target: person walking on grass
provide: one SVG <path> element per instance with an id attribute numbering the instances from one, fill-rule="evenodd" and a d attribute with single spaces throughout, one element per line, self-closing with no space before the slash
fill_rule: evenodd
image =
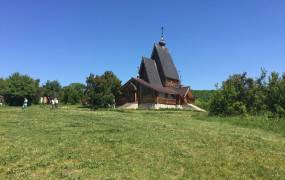
<path id="1" fill-rule="evenodd" d="M 51 100 L 51 106 L 52 104 L 51 108 L 54 109 L 55 107 L 55 101 L 53 97 Z"/>
<path id="2" fill-rule="evenodd" d="M 26 98 L 24 98 L 24 102 L 22 108 L 23 113 L 25 111 L 26 111 L 28 104 L 28 99 Z"/>
<path id="3" fill-rule="evenodd" d="M 59 102 L 57 98 L 54 99 L 55 108 L 57 109 L 58 107 Z"/>
<path id="4" fill-rule="evenodd" d="M 40 97 L 40 107 L 43 108 L 44 106 L 44 97 Z"/>

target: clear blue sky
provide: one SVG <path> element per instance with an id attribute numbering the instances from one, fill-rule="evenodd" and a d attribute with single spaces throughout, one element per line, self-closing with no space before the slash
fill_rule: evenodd
<path id="1" fill-rule="evenodd" d="M 194 89 L 213 89 L 215 83 L 220 82 L 225 79 L 231 74 L 236 73 L 247 72 L 251 76 L 258 76 L 261 66 L 270 71 L 285 72 L 285 0 L 204 0 L 166 1 L 106 0 L 102 1 L 90 0 L 49 0 L 45 1 L 35 0 L 0 0 L 0 77 L 6 77 L 15 71 L 41 79 L 42 84 L 47 80 L 59 80 L 63 86 L 73 82 L 84 82 L 89 73 L 100 74 L 107 70 L 111 70 L 125 83 L 131 76 L 135 76 L 142 56 L 150 56 L 153 44 L 159 40 L 161 24 L 165 27 L 165 36 L 167 45 L 180 72 L 184 84 L 189 85 Z"/>

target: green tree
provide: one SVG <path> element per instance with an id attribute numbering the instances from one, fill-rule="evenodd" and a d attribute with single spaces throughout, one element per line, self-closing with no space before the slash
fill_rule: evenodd
<path id="1" fill-rule="evenodd" d="M 231 76 L 225 81 L 223 82 L 221 87 L 216 91 L 211 99 L 210 106 L 210 113 L 216 115 L 243 115 L 248 113 L 255 114 L 262 112 L 266 109 L 265 102 L 265 86 L 264 79 L 266 76 L 266 72 L 262 70 L 261 76 L 256 80 L 246 77 L 246 73 L 240 74 L 235 74 Z"/>
<path id="2" fill-rule="evenodd" d="M 274 114 L 274 115 L 283 116 L 284 118 L 285 114 L 285 74 L 282 75 L 284 76 L 280 76 L 277 72 L 272 72 L 268 79 L 268 85 L 267 92 L 266 103 L 268 107 L 268 110 Z"/>
<path id="3" fill-rule="evenodd" d="M 6 80 L 7 86 L 6 90 L 5 90 L 4 94 L 6 101 L 9 105 L 22 105 L 23 103 L 24 98 L 26 98 L 29 100 L 29 104 L 34 103 L 38 103 L 39 97 L 38 93 L 39 89 L 39 84 L 40 80 L 35 80 L 27 75 L 22 75 L 18 73 L 14 73 Z"/>
<path id="4" fill-rule="evenodd" d="M 195 98 L 195 104 L 200 107 L 207 110 L 209 109 L 209 105 L 210 101 L 212 95 L 214 94 L 215 90 L 192 90 L 192 93 Z"/>
<path id="5" fill-rule="evenodd" d="M 57 97 L 55 98 L 60 98 L 61 100 L 62 94 L 62 88 L 60 84 L 57 80 L 50 81 L 48 80 L 42 88 L 42 93 L 45 97 L 46 96 L 54 98 Z"/>
<path id="6" fill-rule="evenodd" d="M 0 95 L 4 95 L 7 90 L 7 83 L 5 79 L 0 78 Z"/>
<path id="7" fill-rule="evenodd" d="M 114 104 L 115 103 L 115 99 L 119 97 L 120 96 L 120 92 L 121 82 L 112 71 L 106 71 L 103 75 L 99 76 L 100 75 L 96 75 L 90 74 L 86 81 L 87 86 L 86 87 L 86 95 L 88 103 L 94 108 L 105 108 L 110 106 Z"/>
<path id="8" fill-rule="evenodd" d="M 266 79 L 266 71 L 262 68 L 260 77 L 256 79 L 246 77 L 246 73 L 241 74 L 237 74 L 230 76 L 227 80 L 223 82 L 222 86 L 218 88 L 211 99 L 210 106 L 210 114 L 217 115 L 239 115 L 249 113 L 253 115 L 259 114 L 263 114 L 267 113 L 274 116 L 285 117 L 285 73 L 281 76 L 276 72 L 272 72 L 268 78 L 268 82 Z"/>
<path id="9" fill-rule="evenodd" d="M 261 69 L 261 72 L 260 77 L 255 80 L 254 80 L 250 78 L 249 79 L 247 83 L 247 92 L 245 98 L 246 106 L 248 110 L 251 114 L 255 114 L 262 113 L 266 111 L 267 111 L 266 100 L 266 90 L 267 86 L 266 79 L 266 71 L 263 69 Z"/>
<path id="10" fill-rule="evenodd" d="M 119 80 L 117 76 L 111 71 L 107 71 L 100 77 L 106 80 L 107 84 L 110 88 L 111 92 L 115 98 L 116 101 L 121 95 L 121 90 L 120 92 L 121 84 L 121 80 Z"/>
<path id="11" fill-rule="evenodd" d="M 76 104 L 81 102 L 84 97 L 84 95 L 85 85 L 80 83 L 73 83 L 63 88 L 63 96 L 62 101 L 66 104 Z"/>
<path id="12" fill-rule="evenodd" d="M 7 90 L 7 84 L 5 79 L 0 78 L 0 103 L 4 103 L 5 101 L 4 95 Z"/>

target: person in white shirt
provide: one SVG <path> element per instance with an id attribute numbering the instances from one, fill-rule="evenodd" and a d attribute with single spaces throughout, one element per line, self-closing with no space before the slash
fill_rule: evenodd
<path id="1" fill-rule="evenodd" d="M 58 107 L 59 102 L 57 98 L 54 99 L 55 107 L 55 108 L 59 108 Z"/>
<path id="2" fill-rule="evenodd" d="M 56 108 L 55 107 L 55 102 L 53 98 L 51 100 L 52 109 Z"/>
<path id="3" fill-rule="evenodd" d="M 22 111 L 25 111 L 27 109 L 28 103 L 28 99 L 26 98 L 24 98 L 24 102 L 22 107 Z"/>
<path id="4" fill-rule="evenodd" d="M 40 97 L 40 107 L 43 107 L 44 103 L 44 98 L 42 97 Z"/>

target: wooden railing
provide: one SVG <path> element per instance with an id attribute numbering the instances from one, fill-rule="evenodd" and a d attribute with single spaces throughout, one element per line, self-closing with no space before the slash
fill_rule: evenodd
<path id="1" fill-rule="evenodd" d="M 157 103 L 161 104 L 176 105 L 176 99 L 171 99 L 159 97 L 157 97 Z"/>

